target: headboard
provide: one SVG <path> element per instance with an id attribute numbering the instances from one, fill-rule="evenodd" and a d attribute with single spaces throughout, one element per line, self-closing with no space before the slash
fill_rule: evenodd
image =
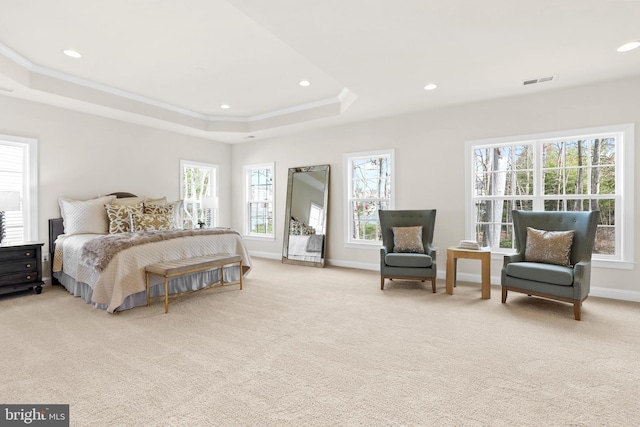
<path id="1" fill-rule="evenodd" d="M 63 218 L 48 219 L 49 235 L 49 244 L 48 246 L 50 255 L 51 265 L 53 265 L 53 258 L 55 251 L 55 242 L 58 236 L 65 233 L 64 232 Z M 118 198 L 122 198 L 137 197 L 136 195 L 128 192 L 115 192 L 107 195 L 114 195 Z"/>

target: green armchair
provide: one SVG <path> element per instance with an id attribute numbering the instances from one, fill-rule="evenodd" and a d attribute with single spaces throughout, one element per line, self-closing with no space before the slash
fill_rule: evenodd
<path id="1" fill-rule="evenodd" d="M 502 303 L 506 303 L 508 291 L 512 291 L 572 303 L 574 307 L 574 318 L 580 320 L 582 303 L 587 297 L 590 291 L 591 261 L 599 215 L 599 211 L 575 212 L 554 212 L 516 211 L 512 213 L 517 254 L 505 256 L 501 275 L 502 295 Z M 534 230 L 568 232 L 573 231 L 572 241 L 566 241 L 566 245 L 570 245 L 570 249 L 566 254 L 567 258 L 565 263 L 557 262 L 553 252 L 543 241 L 552 238 L 543 236 L 558 236 L 553 239 L 562 238 L 562 233 L 539 233 Z M 536 259 L 538 249 L 542 250 L 541 258 Z M 527 227 L 535 229 L 528 232 Z M 537 250 L 534 245 L 540 245 Z"/>
<path id="2" fill-rule="evenodd" d="M 436 278 L 437 274 L 436 251 L 432 244 L 436 214 L 436 210 L 379 210 L 379 215 L 383 245 L 380 251 L 381 290 L 384 290 L 385 279 L 400 279 L 419 280 L 423 282 L 428 278 L 432 283 L 432 291 L 436 293 Z M 399 235 L 394 235 L 394 227 L 405 228 L 422 227 L 421 233 L 413 235 L 415 244 L 407 249 L 402 248 L 400 244 L 394 245 L 399 242 Z"/>

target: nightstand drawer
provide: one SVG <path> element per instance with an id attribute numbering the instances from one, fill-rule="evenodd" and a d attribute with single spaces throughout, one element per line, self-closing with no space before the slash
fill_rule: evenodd
<path id="1" fill-rule="evenodd" d="M 31 259 L 35 260 L 36 256 L 36 250 L 32 248 L 26 249 L 18 249 L 4 250 L 2 253 L 2 261 L 24 260 Z"/>
<path id="2" fill-rule="evenodd" d="M 43 284 L 42 277 L 42 262 L 41 260 L 43 243 L 37 242 L 23 242 L 19 243 L 4 243 L 0 244 L 0 295 L 12 293 L 33 288 L 36 293 L 41 293 Z"/>
<path id="3" fill-rule="evenodd" d="M 12 273 L 31 272 L 37 272 L 38 265 L 34 257 L 33 259 L 24 260 L 8 262 L 4 262 L 0 263 L 0 275 L 8 274 Z"/>
<path id="4" fill-rule="evenodd" d="M 21 273 L 17 273 L 5 275 L 0 275 L 0 286 L 22 283 L 34 282 L 38 280 L 38 276 L 37 272 L 25 272 Z"/>

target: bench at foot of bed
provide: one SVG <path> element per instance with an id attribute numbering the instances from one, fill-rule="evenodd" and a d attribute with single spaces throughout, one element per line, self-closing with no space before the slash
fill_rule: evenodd
<path id="1" fill-rule="evenodd" d="M 215 282 L 196 291 L 188 291 L 195 292 L 215 286 L 225 286 L 239 284 L 242 291 L 242 260 L 240 255 L 230 254 L 217 254 L 215 255 L 203 256 L 180 260 L 163 262 L 150 265 L 145 267 L 146 279 L 146 286 L 147 306 L 150 306 L 150 275 L 160 276 L 164 278 L 164 287 L 165 313 L 168 313 L 169 297 L 168 286 L 168 282 L 170 278 L 176 277 L 198 272 L 219 268 L 221 269 L 221 277 L 219 282 Z M 224 267 L 228 265 L 238 263 L 240 271 L 240 277 L 238 281 L 224 283 Z"/>

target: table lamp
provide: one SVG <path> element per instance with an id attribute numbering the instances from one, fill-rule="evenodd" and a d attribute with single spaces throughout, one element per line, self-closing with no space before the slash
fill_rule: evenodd
<path id="1" fill-rule="evenodd" d="M 218 209 L 219 203 L 219 199 L 216 197 L 203 197 L 201 200 L 201 207 L 203 210 L 204 215 L 204 219 L 203 223 L 206 224 L 206 227 L 212 227 L 212 210 Z"/>
<path id="2" fill-rule="evenodd" d="M 21 199 L 19 191 L 0 191 L 0 242 L 1 244 L 5 236 L 5 211 L 21 211 Z"/>

